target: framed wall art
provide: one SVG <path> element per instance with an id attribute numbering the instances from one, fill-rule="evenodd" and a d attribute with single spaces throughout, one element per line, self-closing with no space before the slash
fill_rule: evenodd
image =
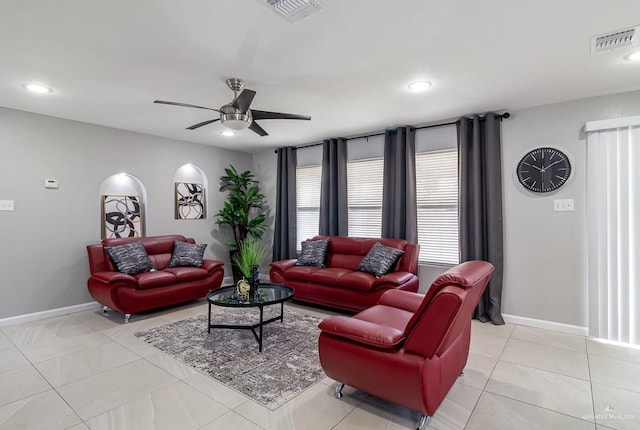
<path id="1" fill-rule="evenodd" d="M 200 219 L 205 219 L 206 217 L 205 190 L 203 184 L 182 182 L 175 182 L 175 219 L 187 220 Z"/>
<path id="2" fill-rule="evenodd" d="M 102 233 L 102 238 L 140 237 L 144 236 L 144 215 L 140 197 L 135 195 L 102 195 L 102 218 L 103 222 Z"/>

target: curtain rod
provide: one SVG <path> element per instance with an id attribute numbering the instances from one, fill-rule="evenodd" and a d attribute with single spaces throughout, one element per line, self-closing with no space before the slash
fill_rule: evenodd
<path id="1" fill-rule="evenodd" d="M 434 128 L 446 126 L 454 125 L 460 120 L 455 120 L 457 121 L 453 121 L 428 125 L 417 127 L 411 127 L 417 130 Z M 368 138 L 383 135 L 385 134 L 385 130 L 381 132 L 373 133 L 371 134 L 359 135 L 347 138 L 343 138 L 347 141 L 364 138 Z M 294 147 L 296 149 L 300 149 L 312 147 L 321 145 L 325 142 L 320 142 Z M 504 119 L 508 119 L 510 116 L 510 112 L 506 112 L 502 114 L 496 114 L 500 120 Z M 486 118 L 481 116 L 480 120 L 484 120 Z M 273 152 L 277 153 L 277 149 Z"/>

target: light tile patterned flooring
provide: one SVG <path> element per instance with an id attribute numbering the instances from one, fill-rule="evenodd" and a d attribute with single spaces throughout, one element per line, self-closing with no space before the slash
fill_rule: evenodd
<path id="1" fill-rule="evenodd" d="M 416 414 L 348 387 L 342 400 L 333 398 L 333 381 L 327 378 L 309 388 L 275 411 L 270 411 L 252 400 L 197 372 L 134 337 L 133 332 L 206 313 L 206 302 L 200 301 L 185 306 L 142 316 L 133 316 L 130 324 L 122 324 L 122 316 L 114 311 L 104 317 L 99 309 L 2 328 L 0 332 L 0 429 L 70 429 L 74 430 L 131 429 L 205 430 L 368 429 L 402 430 L 415 428 Z M 516 325 L 494 326 L 473 321 L 472 344 L 467 367 L 431 421 L 430 429 L 592 429 L 640 429 L 640 350 L 604 344 L 587 338 Z M 293 304 L 288 306 L 323 317 L 328 314 L 319 310 Z"/>

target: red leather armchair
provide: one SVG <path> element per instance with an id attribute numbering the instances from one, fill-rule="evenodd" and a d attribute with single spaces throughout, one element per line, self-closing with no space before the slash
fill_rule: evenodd
<path id="1" fill-rule="evenodd" d="M 319 353 L 321 365 L 327 375 L 338 382 L 336 386 L 336 397 L 341 397 L 341 390 L 346 384 L 407 408 L 421 414 L 419 429 L 426 427 L 429 419 L 435 412 L 466 365 L 469 350 L 472 313 L 495 269 L 490 263 L 482 261 L 468 261 L 450 269 L 435 280 L 425 295 L 399 290 L 389 290 L 382 295 L 376 305 L 351 317 L 341 316 L 331 316 L 320 322 Z"/>

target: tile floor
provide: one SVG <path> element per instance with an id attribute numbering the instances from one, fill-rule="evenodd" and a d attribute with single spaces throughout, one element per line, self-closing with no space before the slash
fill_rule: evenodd
<path id="1" fill-rule="evenodd" d="M 342 400 L 333 398 L 333 381 L 327 378 L 309 388 L 275 411 L 271 411 L 240 394 L 182 364 L 134 337 L 133 332 L 205 313 L 206 302 L 200 301 L 185 306 L 142 316 L 133 316 L 130 324 L 122 325 L 121 315 L 113 312 L 104 317 L 99 309 L 0 328 L 0 429 L 69 429 L 73 430 L 132 429 L 204 430 L 365 429 L 403 430 L 415 428 L 416 414 L 347 387 Z M 431 421 L 430 428 L 442 430 L 451 429 L 640 429 L 640 350 L 604 344 L 587 338 L 516 325 L 494 326 L 473 321 L 471 350 L 465 375 L 460 377 Z M 324 311 L 291 304 L 301 310 L 324 317 Z"/>

